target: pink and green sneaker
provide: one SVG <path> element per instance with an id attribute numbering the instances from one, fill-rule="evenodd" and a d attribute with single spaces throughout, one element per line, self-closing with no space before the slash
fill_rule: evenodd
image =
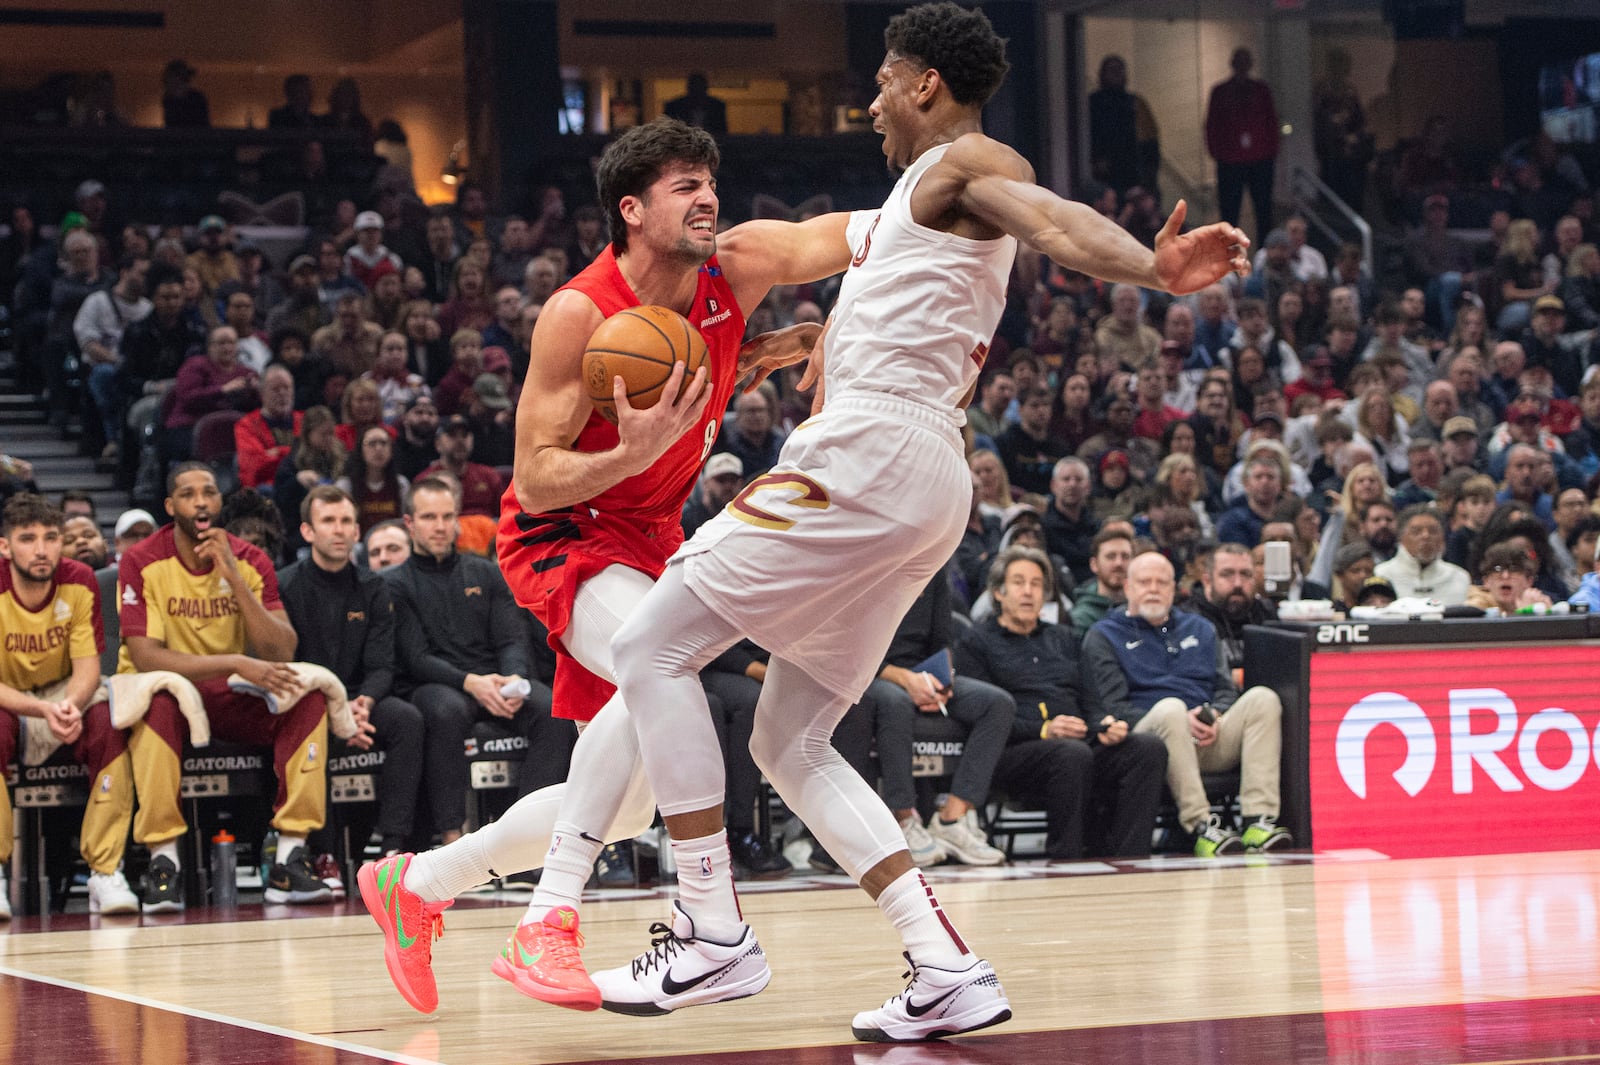
<path id="1" fill-rule="evenodd" d="M 586 1011 L 598 1009 L 601 1003 L 600 992 L 586 971 L 581 956 L 583 939 L 578 929 L 579 915 L 570 905 L 551 908 L 540 921 L 520 924 L 491 965 L 494 973 L 509 982 L 521 993 L 538 1000 L 573 1009 Z"/>
<path id="2" fill-rule="evenodd" d="M 432 1013 L 438 1006 L 438 994 L 431 966 L 431 946 L 434 938 L 443 934 L 442 912 L 453 902 L 429 903 L 403 886 L 404 874 L 414 857 L 410 852 L 363 864 L 358 872 L 357 881 L 363 902 L 384 933 L 386 967 L 396 988 L 409 1005 L 423 1013 Z"/>

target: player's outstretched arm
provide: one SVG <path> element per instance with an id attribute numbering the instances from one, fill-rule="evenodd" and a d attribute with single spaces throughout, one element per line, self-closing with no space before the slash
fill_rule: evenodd
<path id="1" fill-rule="evenodd" d="M 983 138 L 962 138 L 940 162 L 954 167 L 961 181 L 960 204 L 966 211 L 1027 243 L 1061 265 L 1112 282 L 1121 282 L 1183 294 L 1206 287 L 1231 272 L 1248 274 L 1248 238 L 1238 228 L 1220 222 L 1188 233 L 1180 233 L 1187 205 L 1181 200 L 1157 237 L 1154 252 L 1140 245 L 1129 233 L 1088 206 L 1064 200 L 1052 192 L 1017 176 L 1017 167 L 1003 155 L 1011 150 Z"/>
<path id="2" fill-rule="evenodd" d="M 835 212 L 796 223 L 774 220 L 753 220 L 734 227 L 718 239 L 718 258 L 741 309 L 748 315 L 775 285 L 802 284 L 817 281 L 844 271 L 850 265 L 851 253 L 846 236 L 849 212 Z"/>

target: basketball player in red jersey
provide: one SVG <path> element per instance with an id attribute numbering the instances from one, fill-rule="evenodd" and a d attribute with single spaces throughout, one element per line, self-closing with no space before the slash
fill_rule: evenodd
<path id="1" fill-rule="evenodd" d="M 518 412 L 514 478 L 503 500 L 497 551 L 516 600 L 545 622 L 558 658 L 555 713 L 584 722 L 567 783 L 526 796 L 497 822 L 425 855 L 398 854 L 363 867 L 358 878 L 366 904 L 385 932 L 387 968 L 402 996 L 427 1013 L 437 1006 L 430 941 L 454 895 L 488 880 L 543 865 L 543 874 L 529 909 L 492 968 L 529 996 L 579 1009 L 597 1009 L 601 999 L 579 958 L 579 899 L 604 842 L 631 838 L 649 827 L 655 808 L 642 772 L 635 731 L 612 684 L 611 639 L 682 541 L 681 511 L 713 443 L 737 380 L 806 358 L 821 329 L 801 324 L 741 345 L 746 311 L 758 305 L 774 285 L 811 282 L 845 270 L 850 254 L 842 212 L 799 224 L 755 220 L 716 237 L 718 149 L 708 133 L 667 118 L 628 131 L 606 148 L 596 176 L 613 243 L 587 268 L 548 301 L 532 336 L 530 365 Z M 595 412 L 584 387 L 581 359 L 589 337 L 606 317 L 642 303 L 666 306 L 686 316 L 707 341 L 709 359 L 674 402 L 633 410 L 620 377 L 614 383 L 619 422 L 613 426 Z M 662 394 L 678 395 L 685 369 L 677 365 Z"/>

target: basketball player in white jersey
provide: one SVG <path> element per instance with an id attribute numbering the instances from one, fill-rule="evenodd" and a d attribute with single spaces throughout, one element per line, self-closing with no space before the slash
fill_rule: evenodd
<path id="1" fill-rule="evenodd" d="M 696 672 L 745 633 L 773 652 L 750 741 L 755 760 L 793 811 L 875 900 L 903 937 L 913 972 L 905 990 L 852 1022 L 857 1039 L 902 1042 L 970 1031 L 1009 1019 L 1010 1007 L 992 968 L 969 951 L 910 859 L 902 833 L 880 798 L 830 746 L 833 728 L 877 671 L 900 618 L 962 538 L 971 488 L 959 429 L 1002 307 L 1019 238 L 1063 265 L 1113 281 L 1183 293 L 1248 269 L 1244 233 L 1221 223 L 1181 235 L 1182 203 L 1158 236 L 1154 253 L 1086 206 L 1066 202 L 1034 184 L 1031 168 L 1015 151 L 982 135 L 979 112 L 1005 76 L 1004 44 L 981 13 L 935 2 L 891 19 L 872 113 L 891 166 L 905 171 L 881 211 L 857 213 L 846 229 L 853 257 L 824 339 L 826 408 L 791 434 L 777 463 L 683 546 L 612 643 L 622 694 L 631 707 L 649 779 L 672 836 L 680 886 L 670 925 L 630 966 L 593 975 L 606 1009 L 649 1015 L 756 993 L 770 978 L 762 951 L 739 913 L 722 825 L 723 763 Z"/>

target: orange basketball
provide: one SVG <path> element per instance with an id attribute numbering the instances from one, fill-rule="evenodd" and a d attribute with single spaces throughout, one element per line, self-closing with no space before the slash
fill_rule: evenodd
<path id="1" fill-rule="evenodd" d="M 683 384 L 686 388 L 696 371 L 708 361 L 707 345 L 699 332 L 681 315 L 667 307 L 648 305 L 626 309 L 607 318 L 593 333 L 584 352 L 583 373 L 589 398 L 597 410 L 614 425 L 617 421 L 613 392 L 613 377 L 622 376 L 631 405 L 636 409 L 648 409 L 657 403 L 676 362 L 687 362 Z"/>

